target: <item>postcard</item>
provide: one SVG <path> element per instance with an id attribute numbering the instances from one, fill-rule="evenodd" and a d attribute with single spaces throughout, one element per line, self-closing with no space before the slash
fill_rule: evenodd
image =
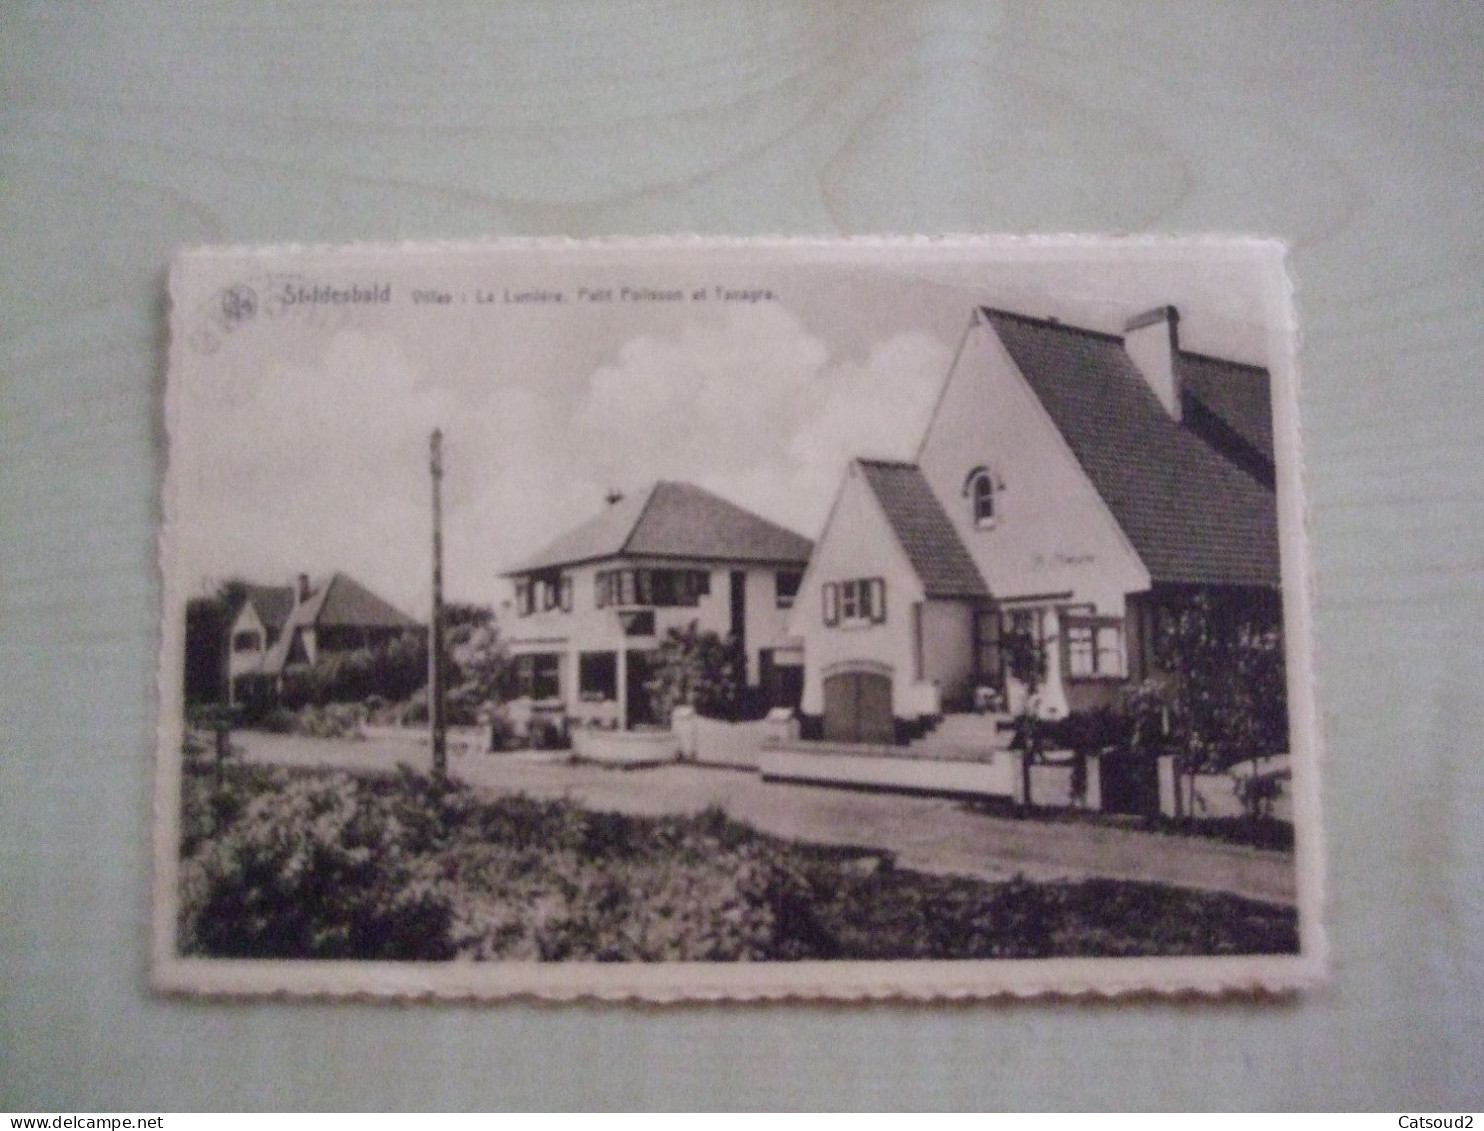
<path id="1" fill-rule="evenodd" d="M 1016 995 L 1295 991 L 1323 977 L 1322 851 L 1293 302 L 1281 243 L 1251 238 L 964 237 L 931 239 L 507 241 L 185 251 L 173 265 L 160 566 L 163 586 L 153 942 L 156 987 L 199 994 L 571 1000 L 945 999 Z"/>

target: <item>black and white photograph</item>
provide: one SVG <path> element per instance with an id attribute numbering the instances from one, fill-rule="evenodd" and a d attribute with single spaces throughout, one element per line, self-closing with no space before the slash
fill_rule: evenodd
<path id="1" fill-rule="evenodd" d="M 1212 239 L 616 240 L 187 251 L 171 277 L 154 918 L 154 982 L 193 993 L 634 999 L 903 998 L 1299 989 L 1322 978 L 1321 845 L 1293 312 L 1281 243 Z"/>

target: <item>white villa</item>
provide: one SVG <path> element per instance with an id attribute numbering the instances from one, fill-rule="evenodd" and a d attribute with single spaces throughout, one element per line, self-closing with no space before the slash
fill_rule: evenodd
<path id="1" fill-rule="evenodd" d="M 381 645 L 420 627 L 416 621 L 344 573 L 337 572 L 313 582 L 307 574 L 300 574 L 293 584 L 282 586 L 249 584 L 229 631 L 228 648 L 229 702 L 238 702 L 241 678 L 252 675 L 282 676 L 285 668 L 297 664 L 313 664 L 321 655 Z"/>
<path id="2" fill-rule="evenodd" d="M 1176 310 L 1164 306 L 1129 320 L 1122 337 L 993 309 L 976 310 L 913 463 L 857 459 L 850 463 L 792 609 L 789 631 L 804 642 L 804 734 L 837 742 L 898 743 L 991 692 L 1014 703 L 1024 692 L 1005 676 L 1000 640 L 1007 627 L 1033 634 L 1047 659 L 1039 710 L 1047 718 L 1114 702 L 1124 687 L 1153 673 L 1153 629 L 1162 609 L 1200 590 L 1277 618 L 1281 610 L 1269 377 L 1264 369 L 1182 351 Z"/>
<path id="3" fill-rule="evenodd" d="M 811 549 L 809 540 L 687 482 L 661 481 L 642 493 L 612 502 L 606 509 L 505 573 L 515 584 L 514 616 L 504 618 L 502 627 L 515 662 L 519 697 L 539 709 L 561 712 L 569 721 L 626 729 L 653 721 L 646 683 L 649 657 L 670 629 L 682 629 L 694 621 L 699 629 L 739 640 L 747 658 L 747 681 L 774 705 L 796 706 L 802 690 L 802 651 L 785 629 Z"/>

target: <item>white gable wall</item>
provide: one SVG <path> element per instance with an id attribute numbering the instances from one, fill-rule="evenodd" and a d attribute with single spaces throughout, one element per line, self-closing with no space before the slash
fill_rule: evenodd
<path id="1" fill-rule="evenodd" d="M 246 601 L 232 623 L 227 639 L 229 678 L 234 679 L 240 675 L 261 670 L 267 647 L 265 626 L 251 601 Z M 233 646 L 236 636 L 243 632 L 256 632 L 260 646 L 252 651 L 237 652 Z"/>
<path id="2" fill-rule="evenodd" d="M 1126 596 L 1150 588 L 1150 574 L 990 324 L 978 320 L 967 336 L 919 450 L 918 463 L 995 598 L 1009 607 L 1043 608 L 1048 670 L 1041 696 L 1045 714 L 1062 715 L 1070 706 L 1063 680 L 1059 605 L 1090 606 L 1097 615 L 1126 617 Z M 987 466 L 996 485 L 994 524 L 986 528 L 977 527 L 965 483 L 972 470 Z"/>
<path id="3" fill-rule="evenodd" d="M 824 674 L 858 662 L 879 665 L 891 669 L 894 715 L 905 720 L 938 712 L 937 695 L 931 682 L 914 679 L 917 659 L 913 633 L 914 607 L 925 599 L 922 585 L 857 464 L 852 462 L 806 572 L 789 624 L 789 633 L 804 638 L 805 680 L 801 709 L 805 714 L 822 715 Z M 827 626 L 824 622 L 824 584 L 873 577 L 884 579 L 886 614 L 885 623 Z"/>
<path id="4" fill-rule="evenodd" d="M 1149 588 L 1150 575 L 990 325 L 981 322 L 973 326 L 947 382 L 917 460 L 996 600 L 1070 592 L 1073 603 L 1092 603 L 1101 614 L 1124 615 L 1124 595 Z M 967 476 L 978 465 L 988 466 L 996 482 L 994 527 L 977 529 L 964 487 Z"/>

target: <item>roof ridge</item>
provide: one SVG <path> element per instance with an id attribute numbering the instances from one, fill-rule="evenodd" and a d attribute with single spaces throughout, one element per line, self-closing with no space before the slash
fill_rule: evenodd
<path id="1" fill-rule="evenodd" d="M 1251 370 L 1266 375 L 1270 372 L 1267 366 L 1218 356 L 1200 351 L 1189 350 L 1182 347 L 1177 352 L 1178 356 Z"/>
<path id="2" fill-rule="evenodd" d="M 1058 330 L 1080 334 L 1122 344 L 1125 339 L 1123 335 L 1098 330 L 1066 322 L 1055 316 L 1034 316 L 989 306 L 979 306 L 979 310 L 987 315 L 1001 316 L 1022 322 Z"/>
<path id="3" fill-rule="evenodd" d="M 667 480 L 657 479 L 650 486 L 644 502 L 638 511 L 628 531 L 618 549 L 618 555 L 627 552 L 645 516 L 653 504 L 661 486 Z"/>
<path id="4" fill-rule="evenodd" d="M 919 466 L 916 461 L 911 461 L 876 457 L 856 456 L 855 461 L 861 465 L 915 469 Z"/>

